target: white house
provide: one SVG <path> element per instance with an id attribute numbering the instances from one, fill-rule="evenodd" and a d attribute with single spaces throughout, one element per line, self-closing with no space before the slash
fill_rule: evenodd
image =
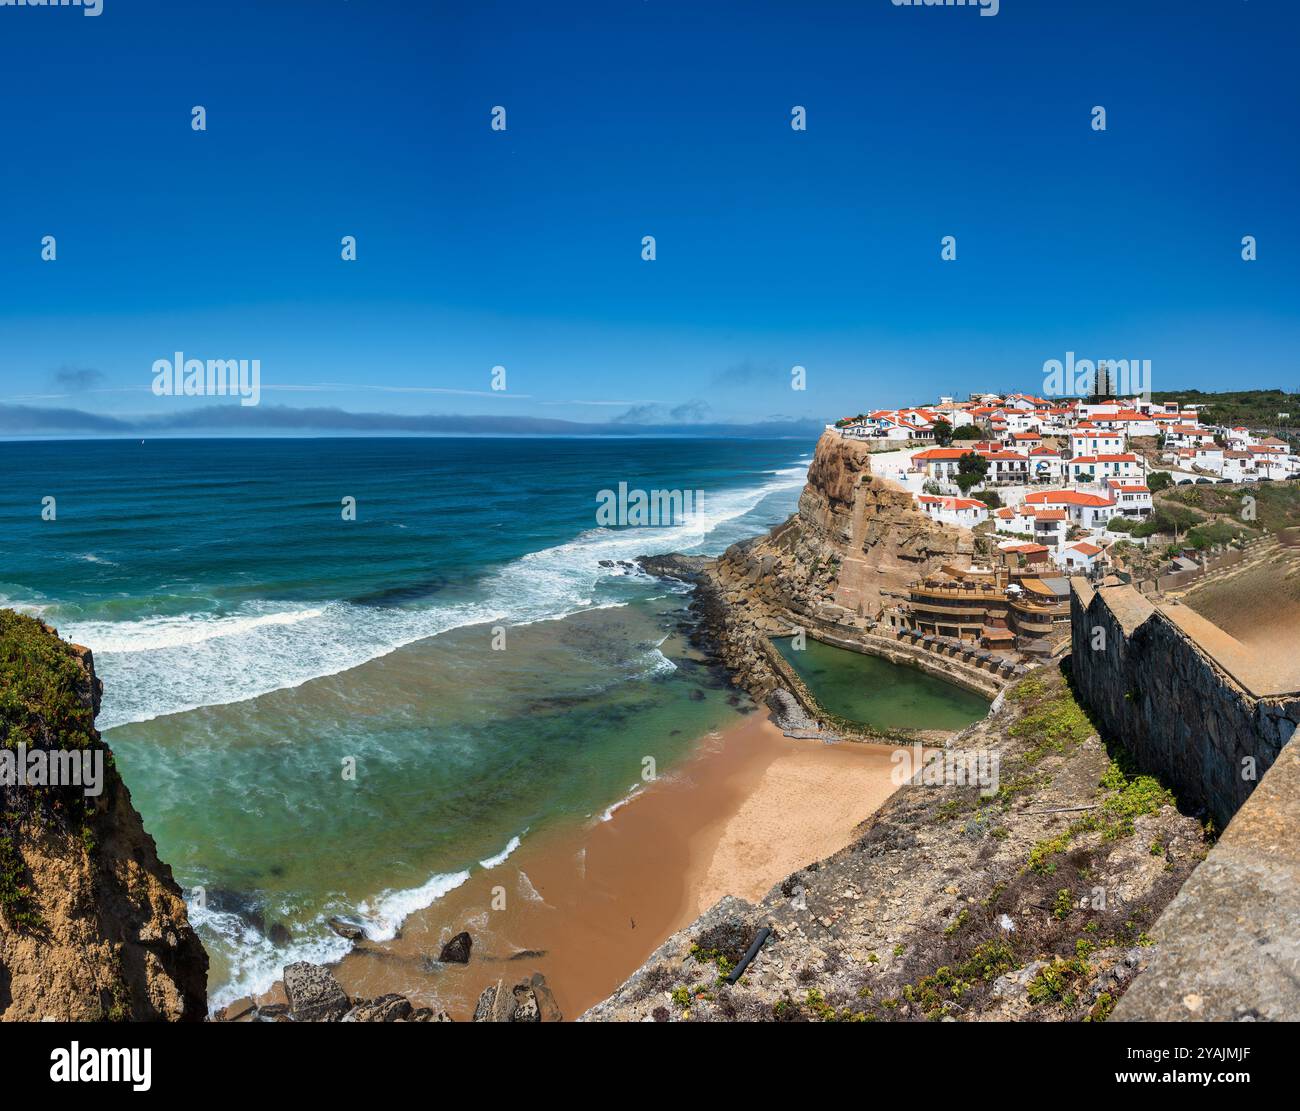
<path id="1" fill-rule="evenodd" d="M 1060 549 L 1055 558 L 1058 565 L 1064 570 L 1089 572 L 1106 560 L 1105 550 L 1097 545 L 1087 541 L 1077 541 Z"/>
<path id="2" fill-rule="evenodd" d="M 1138 481 L 1114 478 L 1109 478 L 1105 481 L 1117 515 L 1133 518 L 1142 518 L 1150 515 L 1153 510 L 1153 504 L 1150 490 L 1145 484 Z"/>
<path id="3" fill-rule="evenodd" d="M 1104 429 L 1091 424 L 1086 426 L 1081 425 L 1072 430 L 1069 435 L 1071 455 L 1076 457 L 1090 455 L 1123 453 L 1126 441 L 1124 432 L 1116 429 Z"/>
<path id="4" fill-rule="evenodd" d="M 1221 476 L 1235 482 L 1245 482 L 1254 481 L 1259 477 L 1254 457 L 1249 450 L 1239 450 L 1229 449 L 1223 452 L 1223 468 L 1221 472 Z"/>
<path id="5" fill-rule="evenodd" d="M 1039 446 L 1029 451 L 1029 474 L 1031 482 L 1061 482 L 1064 474 L 1064 463 L 1061 453 L 1055 449 Z"/>
<path id="6" fill-rule="evenodd" d="M 927 495 L 918 495 L 916 499 L 921 509 L 932 519 L 945 524 L 969 528 L 974 528 L 989 518 L 989 509 L 984 502 L 973 499 Z"/>
<path id="7" fill-rule="evenodd" d="M 1065 509 L 1072 522 L 1086 529 L 1102 529 L 1117 512 L 1116 502 L 1108 489 L 1104 495 L 1075 490 L 1053 490 L 1026 494 L 1025 505 L 1033 507 Z"/>
<path id="8" fill-rule="evenodd" d="M 1113 453 L 1077 456 L 1069 461 L 1067 465 L 1070 480 L 1080 484 L 1098 482 L 1108 477 L 1141 478 L 1144 474 L 1141 460 L 1136 455 L 1129 453 Z"/>
<path id="9" fill-rule="evenodd" d="M 980 452 L 981 457 L 987 461 L 989 466 L 985 476 L 985 484 L 1027 484 L 1029 480 L 1029 461 L 1027 453 L 1009 450 Z"/>
<path id="10" fill-rule="evenodd" d="M 941 448 L 935 447 L 916 452 L 912 456 L 913 470 L 924 471 L 928 478 L 937 481 L 948 481 L 954 479 L 958 472 L 959 460 L 971 449 L 965 448 Z"/>

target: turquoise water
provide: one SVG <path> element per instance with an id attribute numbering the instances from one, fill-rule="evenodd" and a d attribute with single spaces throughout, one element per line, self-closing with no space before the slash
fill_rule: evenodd
<path id="1" fill-rule="evenodd" d="M 696 738 L 735 717 L 729 689 L 694 656 L 676 627 L 684 620 L 685 591 L 642 575 L 622 561 L 657 551 L 717 552 L 782 520 L 795 508 L 811 445 L 753 441 L 387 440 L 35 442 L 1 445 L 0 603 L 37 614 L 92 650 L 106 690 L 100 720 L 140 813 L 182 886 L 212 960 L 213 1005 L 268 985 L 290 959 L 332 959 L 348 948 L 324 923 L 332 913 L 354 918 L 377 940 L 393 936 L 402 920 L 550 824 L 599 815 L 637 784 L 647 755 L 663 770 L 686 753 Z M 631 488 L 703 490 L 701 513 L 659 528 L 600 528 L 595 519 L 598 493 L 622 482 Z M 44 497 L 56 498 L 56 520 L 40 520 Z M 343 498 L 356 498 L 356 521 L 342 519 Z"/>
<path id="2" fill-rule="evenodd" d="M 774 640 L 779 651 L 826 709 L 844 718 L 883 729 L 918 729 L 959 730 L 987 715 L 989 703 L 980 696 L 914 668 L 808 639 L 803 650 L 794 650 L 792 637 Z"/>

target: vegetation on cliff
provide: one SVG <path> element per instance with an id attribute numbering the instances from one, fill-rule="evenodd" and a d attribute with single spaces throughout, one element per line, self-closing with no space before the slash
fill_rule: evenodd
<path id="1" fill-rule="evenodd" d="M 12 781 L 0 786 L 0 1020 L 202 1019 L 206 1012 L 207 955 L 189 923 L 179 887 L 146 831 L 112 762 L 112 754 L 93 727 L 100 689 L 90 652 L 60 640 L 56 632 L 31 618 L 0 610 L 0 739 L 7 766 L 16 771 L 19 745 L 32 750 L 58 750 L 83 755 L 98 768 L 90 784 L 50 786 Z"/>
<path id="2" fill-rule="evenodd" d="M 7 610 L 0 611 L 0 745 L 13 750 L 22 744 L 30 748 L 87 748 L 94 739 L 94 704 L 86 699 L 87 677 L 71 646 L 53 636 L 43 624 L 32 618 Z M 88 848 L 93 844 L 88 820 L 90 809 L 78 788 L 28 787 L 21 790 L 0 785 L 0 913 L 14 929 L 31 930 L 41 926 L 41 916 L 32 905 L 30 879 L 19 848 L 18 823 L 28 819 L 43 825 L 53 822 L 75 831 Z"/>

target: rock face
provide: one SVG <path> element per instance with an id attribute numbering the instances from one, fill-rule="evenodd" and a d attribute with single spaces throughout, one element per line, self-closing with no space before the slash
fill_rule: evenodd
<path id="1" fill-rule="evenodd" d="M 639 562 L 647 572 L 694 581 L 698 587 L 693 607 L 704 629 L 698 641 L 720 660 L 755 699 L 760 701 L 781 684 L 759 642 L 767 636 L 789 634 L 795 626 L 850 635 L 866 629 L 892 599 L 905 596 L 910 582 L 943 566 L 969 567 L 975 544 L 970 531 L 938 524 L 916 509 L 910 494 L 892 482 L 872 475 L 868 447 L 827 431 L 818 442 L 797 513 L 765 536 L 733 545 L 715 562 L 680 556 L 642 558 Z"/>
<path id="2" fill-rule="evenodd" d="M 503 979 L 485 989 L 480 995 L 473 1017 L 474 1022 L 562 1022 L 562 1015 L 542 973 L 533 973 L 532 977 L 509 988 Z"/>
<path id="3" fill-rule="evenodd" d="M 7 697 L 0 707 L 0 745 L 83 751 L 102 758 L 103 790 L 99 797 L 86 797 L 80 787 L 0 786 L 0 1019 L 12 1021 L 67 1020 L 202 1020 L 206 1015 L 207 955 L 190 924 L 180 888 L 158 854 L 93 723 L 101 694 L 90 651 L 60 641 L 55 631 L 30 618 L 0 610 L 0 689 Z"/>

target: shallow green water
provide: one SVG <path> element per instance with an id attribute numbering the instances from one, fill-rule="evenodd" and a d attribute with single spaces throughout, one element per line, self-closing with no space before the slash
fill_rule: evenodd
<path id="1" fill-rule="evenodd" d="M 981 696 L 908 666 L 808 639 L 804 650 L 794 651 L 792 637 L 774 640 L 779 651 L 826 709 L 846 719 L 882 729 L 906 728 L 948 730 L 961 729 L 987 715 L 989 703 Z"/>

